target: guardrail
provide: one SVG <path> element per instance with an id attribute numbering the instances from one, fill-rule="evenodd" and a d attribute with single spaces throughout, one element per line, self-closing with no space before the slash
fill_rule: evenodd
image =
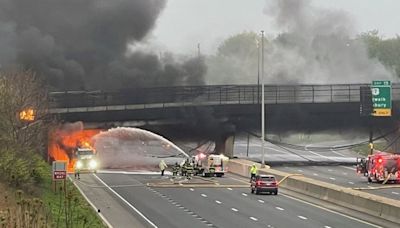
<path id="1" fill-rule="evenodd" d="M 231 104 L 259 104 L 261 100 L 261 86 L 253 85 L 210 85 L 208 86 L 187 86 L 167 87 L 145 88 L 135 88 L 128 90 L 110 92 L 96 91 L 79 91 L 51 92 L 49 95 L 51 108 L 97 107 L 102 106 L 130 105 L 139 104 L 160 104 L 163 108 L 163 104 L 180 103 L 184 105 L 186 103 L 208 103 L 216 105 Z M 368 84 L 333 84 L 331 85 L 271 85 L 265 86 L 265 103 L 270 104 L 301 103 L 328 103 L 351 102 L 359 102 L 360 98 L 360 86 L 365 86 Z M 400 84 L 392 84 L 392 100 L 400 100 Z"/>

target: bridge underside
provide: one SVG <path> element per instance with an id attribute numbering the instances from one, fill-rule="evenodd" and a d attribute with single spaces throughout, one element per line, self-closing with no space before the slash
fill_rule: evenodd
<path id="1" fill-rule="evenodd" d="M 199 106 L 183 107 L 157 108 L 152 108 L 133 110 L 113 110 L 90 112 L 79 112 L 58 114 L 60 119 L 68 122 L 81 121 L 85 122 L 87 127 L 91 127 L 96 128 L 100 127 L 104 128 L 118 126 L 146 126 L 185 125 L 191 127 L 200 125 L 207 127 L 219 123 L 232 123 L 236 125 L 259 125 L 260 119 L 260 105 L 250 104 L 232 105 Z M 290 130 L 315 128 L 320 129 L 335 127 L 340 125 L 353 126 L 360 126 L 365 125 L 366 120 L 360 117 L 359 110 L 359 102 L 352 103 L 300 104 L 279 104 L 266 106 L 266 124 L 269 129 L 286 129 Z M 394 103 L 393 113 L 393 117 L 379 117 L 373 118 L 375 123 L 385 125 L 394 123 L 398 116 L 398 103 Z"/>

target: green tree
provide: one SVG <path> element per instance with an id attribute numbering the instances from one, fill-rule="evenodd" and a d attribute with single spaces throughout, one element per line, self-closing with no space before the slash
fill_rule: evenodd
<path id="1" fill-rule="evenodd" d="M 384 65 L 390 70 L 394 71 L 399 78 L 400 76 L 400 37 L 398 36 L 394 38 L 385 39 L 380 36 L 378 30 L 374 30 L 364 33 L 360 34 L 358 38 L 364 41 L 368 48 L 368 51 L 371 58 L 376 58 Z"/>
<path id="2" fill-rule="evenodd" d="M 233 84 L 237 83 L 242 84 L 253 84 L 257 83 L 258 62 L 260 53 L 261 39 L 259 34 L 252 32 L 244 32 L 232 36 L 223 41 L 219 46 L 215 55 L 207 58 L 206 62 L 208 67 L 207 79 L 208 83 L 217 84 Z M 267 39 L 265 39 L 265 45 L 267 45 Z"/>

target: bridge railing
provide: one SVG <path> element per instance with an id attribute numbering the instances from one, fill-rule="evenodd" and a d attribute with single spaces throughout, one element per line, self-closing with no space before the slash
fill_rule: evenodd
<path id="1" fill-rule="evenodd" d="M 50 93 L 50 107 L 55 108 L 63 108 L 86 107 L 127 105 L 144 104 L 179 104 L 184 105 L 189 103 L 208 104 L 259 104 L 261 101 L 261 87 L 256 85 L 210 85 L 208 86 L 187 86 L 167 87 L 145 88 L 139 88 L 115 92 L 91 91 L 93 92 L 79 91 L 57 92 Z M 270 104 L 301 103 L 328 103 L 351 102 L 359 102 L 360 96 L 360 86 L 364 86 L 367 84 L 333 84 L 331 85 L 269 85 L 265 86 L 265 103 Z M 392 94 L 393 100 L 400 100 L 400 84 L 393 84 L 392 89 Z"/>

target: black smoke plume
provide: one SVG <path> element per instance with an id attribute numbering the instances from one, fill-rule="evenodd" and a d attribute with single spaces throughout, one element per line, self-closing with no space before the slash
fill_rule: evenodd
<path id="1" fill-rule="evenodd" d="M 166 0 L 36 0 L 0 0 L 0 63 L 3 68 L 16 65 L 34 69 L 44 76 L 50 85 L 56 90 L 73 89 L 116 89 L 130 87 L 141 87 L 145 86 L 203 84 L 202 77 L 206 69 L 201 57 L 184 61 L 178 61 L 171 59 L 164 61 L 159 56 L 158 50 L 153 53 L 135 52 L 129 53 L 128 44 L 134 44 L 143 41 L 154 26 L 159 15 L 165 6 Z"/>

